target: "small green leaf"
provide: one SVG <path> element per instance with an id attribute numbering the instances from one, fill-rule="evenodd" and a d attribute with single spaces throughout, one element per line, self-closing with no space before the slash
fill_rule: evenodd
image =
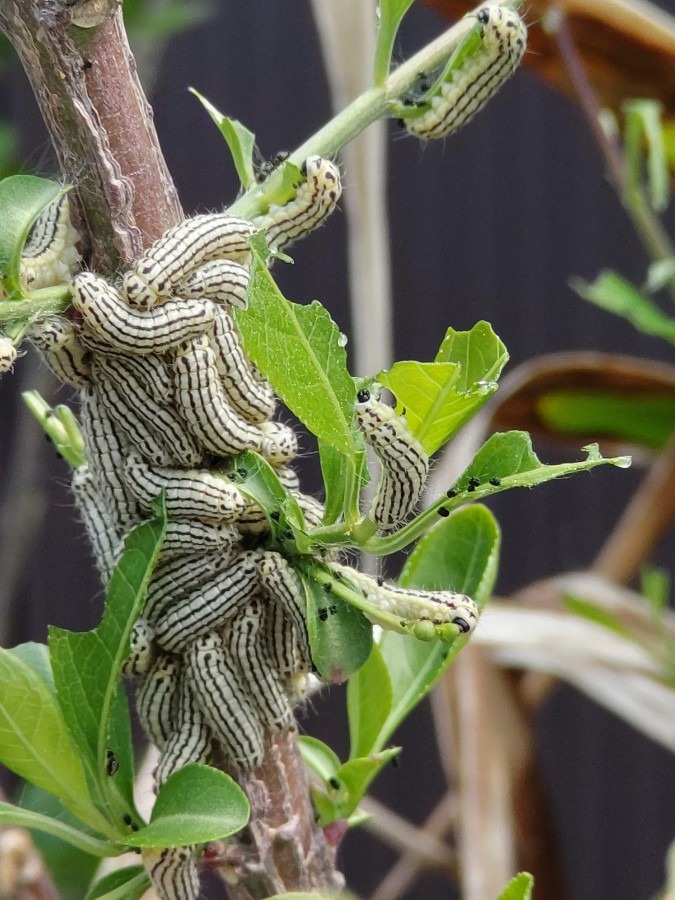
<path id="1" fill-rule="evenodd" d="M 626 319 L 638 330 L 648 335 L 662 338 L 675 344 L 675 319 L 667 315 L 649 298 L 642 293 L 633 285 L 615 272 L 603 271 L 592 284 L 579 279 L 572 279 L 569 284 L 581 297 L 610 312 Z"/>
<path id="2" fill-rule="evenodd" d="M 371 755 L 367 757 L 351 759 L 340 767 L 335 777 L 340 786 L 336 792 L 335 809 L 333 817 L 330 821 L 337 819 L 348 819 L 357 808 L 373 780 L 381 770 L 400 754 L 401 747 L 394 747 Z M 324 826 L 329 822 L 321 819 L 319 825 Z"/>
<path id="3" fill-rule="evenodd" d="M 654 449 L 662 449 L 669 440 L 675 428 L 675 393 L 639 393 L 617 388 L 617 392 L 599 391 L 552 391 L 541 396 L 537 404 L 537 412 L 543 424 L 552 430 L 568 434 L 591 433 L 599 439 L 608 438 L 617 441 L 635 443 Z"/>
<path id="4" fill-rule="evenodd" d="M 509 883 L 505 889 L 499 896 L 498 900 L 531 900 L 534 883 L 533 875 L 523 872 L 515 876 Z"/>
<path id="5" fill-rule="evenodd" d="M 87 463 L 84 451 L 84 441 L 77 422 L 71 410 L 63 405 L 59 405 L 53 410 L 36 390 L 22 392 L 22 398 L 29 410 L 37 420 L 45 433 L 53 443 L 58 454 L 75 469 Z"/>
<path id="6" fill-rule="evenodd" d="M 237 120 L 226 117 L 221 113 L 203 96 L 193 88 L 189 88 L 190 92 L 200 101 L 222 134 L 230 150 L 237 173 L 244 189 L 248 189 L 255 181 L 255 174 L 253 164 L 253 153 L 255 145 L 255 135 Z"/>
<path id="7" fill-rule="evenodd" d="M 97 882 L 87 894 L 85 900 L 140 900 L 151 886 L 150 879 L 143 866 L 129 866 L 109 873 Z"/>
<path id="8" fill-rule="evenodd" d="M 350 739 L 350 758 L 365 757 L 372 753 L 378 744 L 378 737 L 391 712 L 392 702 L 392 688 L 388 671 L 383 659 L 378 645 L 374 643 L 368 660 L 348 682 L 347 691 L 347 705 Z"/>
<path id="9" fill-rule="evenodd" d="M 395 363 L 390 370 L 378 374 L 376 378 L 396 395 L 398 413 L 404 411 L 410 428 L 430 455 L 450 439 L 478 410 L 497 389 L 497 380 L 509 357 L 506 349 L 489 324 L 481 321 L 468 332 L 459 332 L 449 327 L 433 363 L 407 361 Z"/>
<path id="10" fill-rule="evenodd" d="M 368 482 L 370 478 L 367 466 L 367 459 L 363 434 L 354 421 L 353 428 L 353 438 L 356 455 L 345 455 L 324 441 L 318 440 L 320 464 L 324 484 L 325 500 L 324 524 L 331 525 L 344 516 L 346 523 L 353 524 L 360 518 L 359 499 L 360 491 Z"/>
<path id="11" fill-rule="evenodd" d="M 150 824 L 125 837 L 123 843 L 128 846 L 139 847 L 173 847 L 204 843 L 226 837 L 242 829 L 247 824 L 250 813 L 249 802 L 240 787 L 226 774 L 208 766 L 197 764 L 190 764 L 175 772 L 160 789 L 152 814 Z"/>
<path id="12" fill-rule="evenodd" d="M 325 782 L 334 777 L 341 764 L 339 759 L 332 749 L 318 739 L 307 735 L 299 735 L 298 742 L 301 755 L 306 766 Z"/>
<path id="13" fill-rule="evenodd" d="M 307 622 L 312 659 L 319 674 L 328 680 L 337 683 L 342 683 L 366 662 L 372 646 L 372 626 L 360 611 L 334 594 L 326 591 L 324 587 L 307 574 L 300 572 L 307 599 Z"/>
<path id="14" fill-rule="evenodd" d="M 45 673 L 36 671 L 16 654 L 0 648 L 0 761 L 15 773 L 58 797 L 64 805 L 85 822 L 98 824 L 95 810 L 92 806 L 83 768 L 60 709 L 52 692 L 43 679 Z"/>
<path id="15" fill-rule="evenodd" d="M 356 453 L 353 426 L 353 409 L 355 401 L 355 386 L 347 369 L 345 348 L 338 328 L 325 308 L 316 302 L 306 306 L 289 302 L 283 297 L 268 270 L 258 242 L 252 241 L 253 257 L 248 308 L 235 313 L 247 353 L 256 366 L 261 369 L 285 404 L 316 436 L 353 459 Z"/>
<path id="16" fill-rule="evenodd" d="M 129 743 L 128 711 L 120 679 L 122 663 L 128 654 L 131 629 L 142 608 L 147 588 L 164 536 L 166 519 L 163 510 L 156 517 L 134 528 L 127 537 L 123 554 L 111 577 L 102 622 L 92 632 L 76 633 L 50 627 L 49 642 L 53 673 L 60 704 L 71 732 L 77 741 L 92 784 L 98 786 L 109 804 L 121 788 L 130 785 L 132 762 Z M 119 768 L 113 780 L 106 773 L 106 753 L 112 749 L 118 760 Z M 109 815 L 115 819 L 122 808 L 117 803 L 114 812 L 109 809 Z M 129 792 L 125 790 L 124 809 L 131 804 Z M 114 715 L 115 733 L 111 731 L 111 719 Z"/>
<path id="17" fill-rule="evenodd" d="M 38 830 L 54 836 L 80 849 L 89 854 L 99 857 L 116 856 L 118 851 L 112 844 L 93 837 L 59 820 L 46 815 L 6 803 L 0 801 L 0 824 L 16 825 L 24 828 Z M 81 798 L 84 802 L 86 794 Z"/>
<path id="18" fill-rule="evenodd" d="M 375 55 L 374 79 L 376 85 L 382 85 L 389 75 L 392 53 L 397 33 L 404 16 L 415 0 L 380 0 L 379 7 L 379 25 Z"/>
<path id="19" fill-rule="evenodd" d="M 48 647 L 44 644 L 33 642 L 29 642 L 9 648 L 8 652 L 16 656 L 30 667 L 42 680 L 49 689 L 51 693 L 55 695 L 55 689 Z"/>
<path id="20" fill-rule="evenodd" d="M 10 294 L 22 295 L 23 291 L 20 278 L 21 253 L 31 228 L 40 213 L 52 202 L 68 189 L 56 182 L 30 175 L 13 175 L 0 182 L 0 209 L 3 213 L 0 217 L 0 279 L 6 292 Z"/>
<path id="21" fill-rule="evenodd" d="M 653 610 L 657 616 L 661 616 L 663 612 L 669 605 L 670 589 L 670 573 L 665 569 L 652 566 L 646 565 L 641 569 L 640 576 L 640 591 L 642 595 L 651 605 Z"/>
<path id="22" fill-rule="evenodd" d="M 663 104 L 653 99 L 633 99 L 624 104 L 626 139 L 625 143 L 629 166 L 631 187 L 635 189 L 641 187 L 644 152 L 644 148 L 646 144 L 646 163 L 647 187 L 652 207 L 658 212 L 663 212 L 667 207 L 670 195 L 670 185 L 662 125 Z"/>
<path id="23" fill-rule="evenodd" d="M 615 633 L 627 639 L 633 639 L 630 631 L 620 619 L 611 612 L 596 604 L 583 599 L 570 596 L 564 596 L 564 604 L 568 610 L 576 615 Z"/>
<path id="24" fill-rule="evenodd" d="M 472 596 L 481 608 L 489 597 L 497 573 L 500 542 L 500 532 L 496 521 L 487 508 L 478 505 L 465 508 L 442 520 L 421 539 L 402 570 L 399 582 L 403 587 L 433 590 L 451 589 Z M 388 675 L 389 688 L 384 688 L 384 698 L 391 692 L 390 711 L 375 735 L 374 728 L 368 734 L 371 751 L 383 749 L 398 726 L 427 694 L 466 643 L 467 638 L 461 636 L 449 646 L 439 641 L 426 644 L 392 632 L 385 632 L 378 647 Z M 368 664 L 350 679 L 349 691 L 376 694 L 383 686 L 382 668 L 378 665 L 370 669 Z"/>

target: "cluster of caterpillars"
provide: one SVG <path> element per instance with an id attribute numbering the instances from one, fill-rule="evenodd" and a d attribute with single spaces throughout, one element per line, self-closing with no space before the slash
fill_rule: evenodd
<path id="1" fill-rule="evenodd" d="M 253 449 L 273 466 L 282 484 L 298 502 L 308 529 L 322 524 L 323 505 L 301 492 L 292 462 L 298 450 L 294 430 L 274 419 L 276 399 L 271 387 L 246 356 L 232 310 L 245 307 L 249 278 L 250 236 L 263 229 L 271 246 L 279 249 L 315 227 L 333 210 L 340 195 L 340 171 L 331 161 L 310 157 L 294 199 L 252 222 L 225 213 L 196 216 L 171 229 L 142 255 L 117 284 L 80 268 L 64 199 L 49 207 L 33 229 L 41 234 L 40 254 L 33 253 L 37 238 L 31 239 L 24 265 L 32 284 L 64 279 L 60 266 L 67 266 L 74 314 L 34 321 L 30 335 L 56 376 L 79 391 L 87 464 L 74 471 L 72 485 L 103 581 L 107 583 L 131 528 L 151 515 L 153 502 L 163 493 L 169 521 L 141 618 L 134 625 L 126 673 L 137 678 L 137 709 L 143 727 L 159 751 L 156 787 L 186 763 L 225 760 L 231 767 L 248 769 L 261 763 L 266 735 L 294 726 L 293 708 L 306 694 L 313 672 L 302 584 L 292 564 L 268 543 L 270 528 L 265 512 L 247 497 L 227 474 L 229 457 Z M 428 475 L 428 457 L 401 417 L 365 388 L 358 394 L 354 416 L 380 463 L 378 485 L 369 515 L 383 532 L 397 527 L 414 511 Z M 332 563 L 337 578 L 347 577 L 368 603 L 404 619 L 455 623 L 463 633 L 473 630 L 479 612 L 471 599 L 450 592 L 409 592 Z M 147 865 L 160 896 L 166 900 L 193 900 L 200 890 L 194 848 L 175 848 L 158 852 Z"/>

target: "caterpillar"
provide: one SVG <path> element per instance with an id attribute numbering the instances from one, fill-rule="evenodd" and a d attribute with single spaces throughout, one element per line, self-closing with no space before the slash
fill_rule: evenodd
<path id="1" fill-rule="evenodd" d="M 284 466 L 296 457 L 298 452 L 297 436 L 292 428 L 280 422 L 271 421 L 262 423 L 260 427 L 263 437 L 260 449 L 262 455 L 273 467 Z"/>
<path id="2" fill-rule="evenodd" d="M 456 625 L 462 635 L 473 632 L 478 620 L 479 610 L 474 600 L 467 596 L 453 591 L 431 591 L 403 588 L 382 582 L 342 564 L 332 563 L 329 568 L 345 576 L 357 585 L 367 602 L 381 610 L 395 616 L 405 624 L 429 621 L 435 625 L 441 625 L 449 623 Z M 380 624 L 376 616 L 370 617 L 365 610 L 366 615 L 375 623 Z"/>
<path id="3" fill-rule="evenodd" d="M 252 222 L 223 213 L 201 215 L 187 219 L 168 231 L 153 244 L 125 275 L 123 280 L 125 296 L 129 304 L 140 309 L 150 309 L 170 296 L 181 282 L 202 264 L 219 257 L 227 257 L 246 264 L 250 257 L 250 248 L 247 240 L 255 231 Z"/>
<path id="4" fill-rule="evenodd" d="M 76 505 L 79 511 L 90 541 L 97 567 L 105 584 L 108 580 L 117 561 L 121 547 L 121 536 L 117 533 L 114 522 L 96 482 L 96 478 L 86 465 L 78 468 L 74 471 L 71 484 L 75 498 Z"/>
<path id="5" fill-rule="evenodd" d="M 310 528 L 314 528 L 318 527 L 322 524 L 325 511 L 323 503 L 314 497 L 303 493 L 299 491 L 294 491 L 293 494 L 303 514 L 306 525 Z"/>
<path id="6" fill-rule="evenodd" d="M 82 272 L 74 277 L 71 287 L 73 305 L 81 314 L 86 327 L 103 338 L 115 348 L 136 355 L 165 352 L 209 328 L 214 318 L 214 306 L 209 300 L 169 300 L 161 308 L 144 312 L 130 309 L 123 303 L 117 290 L 104 279 L 90 272 Z"/>
<path id="7" fill-rule="evenodd" d="M 230 407 L 217 370 L 214 353 L 210 346 L 208 337 L 202 336 L 181 345 L 176 353 L 174 362 L 175 384 L 175 399 L 178 407 L 192 433 L 198 438 L 206 449 L 219 456 L 229 456 L 245 450 L 262 450 L 263 436 L 259 427 L 247 422 Z"/>
<path id="8" fill-rule="evenodd" d="M 116 383 L 118 387 L 125 383 L 126 378 L 132 379 L 151 395 L 157 405 L 170 406 L 173 383 L 171 372 L 164 359 L 160 355 L 150 354 L 141 357 L 130 355 L 114 348 L 90 333 L 81 333 L 80 338 L 82 344 L 88 349 L 94 351 L 96 361 Z"/>
<path id="9" fill-rule="evenodd" d="M 179 604 L 157 611 L 155 622 L 155 639 L 162 648 L 170 652 L 182 652 L 196 638 L 223 625 L 226 619 L 232 616 L 248 602 L 259 588 L 259 576 L 256 563 L 258 554 L 254 551 L 244 551 L 237 556 L 228 568 L 213 581 L 194 592 Z"/>
<path id="10" fill-rule="evenodd" d="M 4 374 L 12 368 L 18 356 L 18 352 L 17 349 L 9 339 L 0 335 L 0 375 Z"/>
<path id="11" fill-rule="evenodd" d="M 178 555 L 184 558 L 186 554 L 217 552 L 226 559 L 239 538 L 239 533 L 233 526 L 222 523 L 208 523 L 195 519 L 186 520 L 172 520 L 167 523 L 165 535 L 161 550 L 161 559 Z"/>
<path id="12" fill-rule="evenodd" d="M 215 354 L 215 364 L 220 376 L 221 383 L 230 404 L 238 414 L 251 423 L 259 423 L 270 419 L 275 410 L 275 396 L 269 384 L 254 377 L 249 363 L 242 348 L 234 323 L 225 310 L 218 310 L 215 316 L 211 339 Z"/>
<path id="13" fill-rule="evenodd" d="M 149 508 L 156 497 L 164 490 L 168 517 L 203 519 L 207 521 L 234 522 L 246 507 L 246 501 L 236 486 L 206 471 L 155 467 L 145 464 L 136 453 L 130 451 L 124 464 L 125 482 L 142 505 Z"/>
<path id="14" fill-rule="evenodd" d="M 256 183 L 260 184 L 266 180 L 273 172 L 287 160 L 290 154 L 288 151 L 277 151 L 270 160 L 262 160 L 255 168 L 255 177 Z"/>
<path id="15" fill-rule="evenodd" d="M 341 195 L 341 180 L 338 166 L 329 160 L 316 156 L 310 156 L 300 169 L 305 179 L 297 188 L 295 197 L 284 205 L 271 204 L 266 214 L 254 218 L 253 222 L 256 227 L 265 231 L 268 244 L 275 249 L 281 249 L 314 229 L 334 210 Z"/>
<path id="16" fill-rule="evenodd" d="M 382 403 L 365 388 L 358 393 L 355 409 L 357 422 L 365 437 L 380 461 L 382 470 L 370 511 L 371 518 L 383 529 L 390 529 L 404 521 L 417 504 L 426 483 L 429 466 L 428 456 L 419 442 L 409 430 L 403 418 L 395 413 L 394 409 Z"/>
<path id="17" fill-rule="evenodd" d="M 68 197 L 64 194 L 51 203 L 41 214 L 35 222 L 22 251 L 20 274 L 22 284 L 28 292 L 68 282 L 81 263 L 81 258 L 77 248 L 79 235 L 71 223 Z"/>
<path id="18" fill-rule="evenodd" d="M 303 585 L 293 567 L 284 556 L 274 551 L 262 552 L 258 565 L 262 591 L 273 605 L 283 607 L 285 614 L 293 626 L 296 641 L 302 658 L 311 662 L 311 657 L 306 620 L 306 605 Z"/>
<path id="19" fill-rule="evenodd" d="M 197 268 L 176 287 L 176 294 L 181 297 L 198 299 L 205 298 L 236 308 L 245 308 L 249 281 L 249 272 L 247 268 L 239 263 L 228 260 L 218 259 L 205 263 Z"/>
<path id="20" fill-rule="evenodd" d="M 91 369 L 88 350 L 79 342 L 80 330 L 74 323 L 64 318 L 52 317 L 32 323 L 30 335 L 32 342 L 41 352 L 47 365 L 59 380 L 76 388 L 86 387 L 91 380 Z"/>
<path id="21" fill-rule="evenodd" d="M 195 688 L 195 695 L 212 733 L 230 759 L 240 768 L 253 768 L 262 761 L 264 746 L 263 728 L 248 692 L 241 683 L 241 672 L 223 643 L 223 638 L 219 633 L 211 632 L 201 636 L 188 647 L 185 654 L 186 670 Z"/>
<path id="22" fill-rule="evenodd" d="M 130 653 L 123 665 L 123 674 L 128 675 L 141 675 L 149 671 L 155 659 L 154 630 L 144 618 L 139 618 L 134 624 L 130 638 Z"/>
<path id="23" fill-rule="evenodd" d="M 307 655 L 309 651 L 303 650 L 301 643 L 306 643 L 306 637 L 300 638 L 294 623 L 288 615 L 284 607 L 278 603 L 270 603 L 265 610 L 265 624 L 264 628 L 267 653 L 275 670 L 281 678 L 285 679 L 287 689 L 291 679 L 300 674 L 311 672 L 313 668 L 312 659 Z"/>
<path id="24" fill-rule="evenodd" d="M 128 445 L 125 438 L 120 435 L 102 403 L 97 388 L 93 384 L 81 391 L 82 413 L 81 420 L 87 458 L 96 477 L 101 494 L 115 523 L 116 530 L 120 536 L 139 520 L 138 503 L 129 488 L 123 475 L 124 460 L 128 452 Z"/>
<path id="25" fill-rule="evenodd" d="M 156 619 L 159 611 L 181 602 L 193 592 L 210 582 L 230 564 L 230 555 L 210 552 L 198 554 L 186 554 L 176 557 L 160 558 L 148 588 L 146 601 L 143 614 L 152 624 Z"/>
<path id="26" fill-rule="evenodd" d="M 247 506 L 245 512 L 237 519 L 237 527 L 242 534 L 262 534 L 270 531 L 269 523 L 266 514 L 259 505 L 249 498 L 247 498 Z"/>
<path id="27" fill-rule="evenodd" d="M 199 876 L 194 857 L 194 846 L 158 849 L 152 848 L 143 850 L 143 859 L 145 867 L 161 900 L 195 900 L 199 895 Z"/>
<path id="28" fill-rule="evenodd" d="M 294 722 L 292 711 L 280 682 L 278 673 L 274 669 L 266 652 L 267 648 L 262 630 L 263 620 L 263 607 L 260 600 L 253 599 L 242 612 L 232 619 L 227 630 L 228 639 L 227 646 L 233 658 L 238 661 L 245 687 L 258 712 L 265 729 L 272 731 L 290 728 Z"/>
<path id="29" fill-rule="evenodd" d="M 207 762 L 211 756 L 213 741 L 211 732 L 197 699 L 197 695 L 194 690 L 192 676 L 184 664 L 178 683 L 176 707 L 176 728 L 160 749 L 160 759 L 154 778 L 157 789 L 164 784 L 171 774 L 186 765 L 197 762 L 202 763 Z"/>
<path id="30" fill-rule="evenodd" d="M 521 60 L 527 46 L 527 29 L 517 12 L 500 5 L 486 5 L 478 10 L 475 14 L 480 26 L 482 45 L 474 54 L 467 55 L 458 67 L 451 71 L 449 80 L 442 82 L 428 102 L 428 108 L 420 115 L 404 118 L 403 122 L 409 133 L 423 140 L 442 138 L 457 130 L 478 112 L 514 72 Z"/>
<path id="31" fill-rule="evenodd" d="M 177 659 L 166 653 L 160 653 L 143 676 L 136 693 L 136 707 L 143 730 L 152 742 L 160 749 L 165 745 L 178 726 L 178 708 L 179 664 Z"/>

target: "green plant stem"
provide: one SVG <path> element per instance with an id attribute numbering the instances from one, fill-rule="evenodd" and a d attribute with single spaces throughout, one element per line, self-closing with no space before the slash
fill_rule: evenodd
<path id="1" fill-rule="evenodd" d="M 471 18 L 464 18 L 457 23 L 392 72 L 383 85 L 371 88 L 357 98 L 291 154 L 288 161 L 300 167 L 308 157 L 315 154 L 324 157 L 332 157 L 345 145 L 371 124 L 388 113 L 390 103 L 400 97 L 414 85 L 422 71 L 433 70 L 444 63 L 475 23 Z M 254 216 L 264 204 L 265 187 L 256 185 L 251 188 L 228 209 L 233 215 Z"/>
<path id="2" fill-rule="evenodd" d="M 64 312 L 70 306 L 71 300 L 70 292 L 66 284 L 55 288 L 46 288 L 32 293 L 21 300 L 0 300 L 0 323 L 9 322 L 19 322 L 31 319 L 59 314 Z"/>
<path id="3" fill-rule="evenodd" d="M 34 811 L 12 806 L 3 802 L 0 806 L 0 824 L 13 824 L 50 834 L 94 856 L 101 858 L 115 856 L 121 854 L 125 850 L 116 847 L 110 842 L 101 840 L 85 833 L 55 818 Z"/>

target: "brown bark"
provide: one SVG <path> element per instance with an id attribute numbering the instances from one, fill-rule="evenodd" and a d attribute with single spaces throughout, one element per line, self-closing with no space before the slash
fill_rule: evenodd
<path id="1" fill-rule="evenodd" d="M 30 81 L 52 139 L 66 181 L 75 185 L 91 242 L 93 268 L 108 275 L 138 256 L 143 249 L 184 216 L 157 139 L 151 110 L 140 85 L 123 26 L 119 0 L 62 0 L 1 0 L 0 28 L 14 44 Z M 221 863 L 233 898 L 261 898 L 277 892 L 297 890 L 336 890 L 342 886 L 342 878 L 334 869 L 334 853 L 315 824 L 303 765 L 299 755 L 295 731 L 281 733 L 268 743 L 265 760 L 259 768 L 239 778 L 251 801 L 251 826 L 229 845 Z"/>

